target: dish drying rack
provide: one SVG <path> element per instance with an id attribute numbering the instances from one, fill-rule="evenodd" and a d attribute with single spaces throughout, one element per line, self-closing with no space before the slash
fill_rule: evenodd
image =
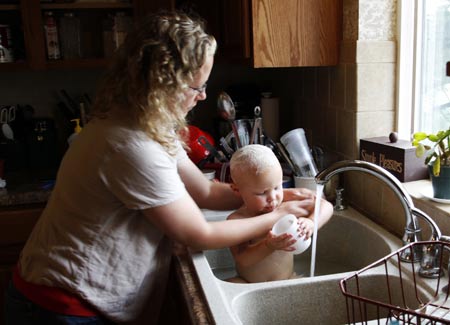
<path id="1" fill-rule="evenodd" d="M 412 243 L 356 272 L 340 281 L 340 288 L 346 299 L 347 315 L 349 324 L 422 324 L 450 324 L 450 318 L 449 279 L 444 271 L 443 261 L 448 261 L 449 243 L 440 241 L 426 241 Z M 437 278 L 425 278 L 419 275 L 420 262 L 405 262 L 400 259 L 401 253 L 407 251 L 411 254 L 432 247 L 438 255 L 438 263 L 437 267 L 441 269 Z"/>

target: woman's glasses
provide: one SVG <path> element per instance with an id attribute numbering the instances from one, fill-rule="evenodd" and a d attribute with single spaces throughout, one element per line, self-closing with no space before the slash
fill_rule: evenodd
<path id="1" fill-rule="evenodd" d="M 207 83 L 206 83 L 200 87 L 195 87 L 187 86 L 191 89 L 197 92 L 199 93 L 197 94 L 201 94 L 206 91 L 207 85 Z"/>

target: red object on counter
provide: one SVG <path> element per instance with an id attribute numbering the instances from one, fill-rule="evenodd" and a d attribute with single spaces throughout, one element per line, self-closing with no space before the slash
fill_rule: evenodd
<path id="1" fill-rule="evenodd" d="M 189 133 L 189 137 L 187 141 L 188 146 L 192 150 L 188 154 L 189 158 L 196 164 L 197 164 L 202 160 L 206 158 L 211 152 L 205 148 L 198 142 L 198 137 L 202 136 L 206 137 L 210 143 L 214 146 L 215 144 L 213 137 L 208 133 L 193 125 L 188 125 Z"/>

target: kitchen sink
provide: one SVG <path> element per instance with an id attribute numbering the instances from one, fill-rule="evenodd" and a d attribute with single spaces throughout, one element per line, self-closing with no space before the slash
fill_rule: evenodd
<path id="1" fill-rule="evenodd" d="M 322 280 L 317 278 L 311 281 L 304 282 L 264 289 L 256 289 L 237 296 L 232 300 L 232 308 L 242 324 L 256 324 L 260 325 L 271 324 L 295 324 L 312 325 L 323 324 L 327 325 L 338 324 L 346 324 L 348 319 L 345 299 L 336 280 L 332 279 Z M 364 283 L 369 284 L 362 289 L 365 296 L 377 301 L 384 301 L 386 294 L 383 289 L 387 280 L 384 274 L 371 274 L 364 279 Z M 390 276 L 389 280 L 392 285 L 391 290 L 395 293 L 391 297 L 391 304 L 400 304 L 403 298 L 402 292 L 407 297 L 416 297 L 414 282 L 406 282 L 402 290 L 398 287 L 400 282 L 398 276 Z M 363 321 L 388 318 L 387 314 L 379 314 L 375 305 L 366 308 L 367 315 Z M 419 305 L 415 299 L 411 299 L 409 306 L 413 309 L 419 309 Z M 426 288 L 421 288 L 419 294 L 425 297 L 430 297 L 432 293 L 427 292 Z"/>
<path id="2" fill-rule="evenodd" d="M 357 270 L 391 253 L 397 246 L 393 244 L 398 241 L 392 236 L 383 237 L 385 230 L 368 220 L 357 217 L 359 214 L 353 210 L 348 210 L 348 213 L 337 214 L 330 219 L 331 220 L 318 231 L 315 276 L 347 272 Z M 219 279 L 224 280 L 236 276 L 235 267 L 231 253 L 227 247 L 226 249 L 208 250 L 203 253 L 214 274 Z M 307 251 L 294 257 L 294 267 L 297 275 L 304 276 L 310 276 L 310 268 L 312 244 Z"/>
<path id="3" fill-rule="evenodd" d="M 189 253 L 212 316 L 216 324 L 328 324 L 342 324 L 347 322 L 346 301 L 339 287 L 340 280 L 351 275 L 356 271 L 389 254 L 398 250 L 402 245 L 402 241 L 352 208 L 341 211 L 336 211 L 331 220 L 318 231 L 315 276 L 310 278 L 311 246 L 305 253 L 295 256 L 295 271 L 300 277 L 295 279 L 246 284 L 228 282 L 227 279 L 236 276 L 233 260 L 228 248 Z M 370 274 L 370 289 L 376 294 L 378 285 L 386 277 L 381 273 Z M 224 212 L 204 210 L 207 220 L 221 220 L 226 218 L 231 211 Z"/>

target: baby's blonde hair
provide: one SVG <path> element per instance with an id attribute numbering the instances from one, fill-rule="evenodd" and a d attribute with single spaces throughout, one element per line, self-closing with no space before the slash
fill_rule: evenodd
<path id="1" fill-rule="evenodd" d="M 257 144 L 247 145 L 237 150 L 233 155 L 230 161 L 230 171 L 231 177 L 235 183 L 239 179 L 239 175 L 243 175 L 245 173 L 251 173 L 257 175 L 263 172 L 267 169 L 276 166 L 280 166 L 279 162 L 272 150 L 265 146 Z"/>

